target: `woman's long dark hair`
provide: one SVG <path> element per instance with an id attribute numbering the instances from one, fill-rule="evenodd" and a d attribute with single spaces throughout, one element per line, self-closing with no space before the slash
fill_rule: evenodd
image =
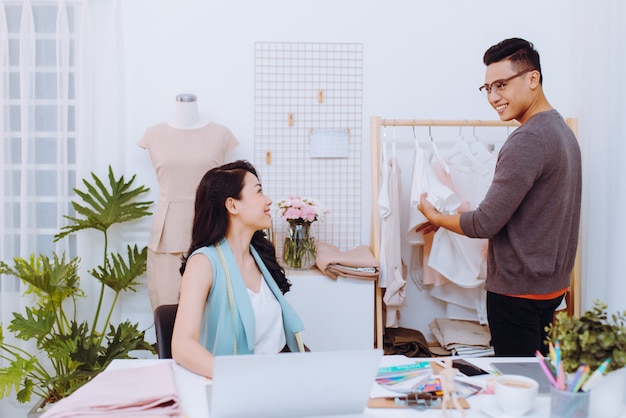
<path id="1" fill-rule="evenodd" d="M 196 191 L 194 221 L 193 219 L 191 244 L 187 253 L 183 255 L 180 270 L 181 276 L 184 272 L 189 255 L 199 248 L 214 245 L 224 238 L 229 227 L 230 219 L 225 204 L 228 198 L 240 199 L 246 173 L 249 172 L 258 178 L 256 170 L 249 161 L 239 160 L 209 170 L 203 177 Z M 251 243 L 257 251 L 283 294 L 290 290 L 291 284 L 286 277 L 284 270 L 277 261 L 275 247 L 266 237 L 264 231 L 256 231 L 252 238 Z"/>

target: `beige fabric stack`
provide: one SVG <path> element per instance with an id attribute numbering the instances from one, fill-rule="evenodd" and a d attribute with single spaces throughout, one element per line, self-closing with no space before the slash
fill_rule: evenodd
<path id="1" fill-rule="evenodd" d="M 473 321 L 459 320 L 444 318 L 435 318 L 429 325 L 430 330 L 441 346 L 448 350 L 452 350 L 458 346 L 471 346 L 480 349 L 489 349 L 491 337 L 488 327 Z"/>
<path id="2" fill-rule="evenodd" d="M 369 247 L 362 245 L 345 252 L 330 244 L 322 242 L 317 242 L 316 249 L 316 264 L 323 274 L 335 280 L 340 276 L 359 279 L 370 280 L 376 280 L 379 275 L 379 263 L 373 255 Z"/>

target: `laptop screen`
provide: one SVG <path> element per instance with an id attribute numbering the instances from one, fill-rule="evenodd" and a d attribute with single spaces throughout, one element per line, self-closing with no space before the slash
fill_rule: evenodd
<path id="1" fill-rule="evenodd" d="M 212 383 L 207 388 L 210 418 L 241 417 L 291 417 L 318 416 L 360 413 L 365 409 L 376 375 L 382 355 L 382 350 L 376 349 L 355 350 L 276 354 L 266 355 L 216 356 Z"/>

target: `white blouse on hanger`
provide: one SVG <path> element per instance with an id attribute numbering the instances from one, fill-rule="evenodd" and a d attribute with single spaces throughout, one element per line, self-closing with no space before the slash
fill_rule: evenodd
<path id="1" fill-rule="evenodd" d="M 421 247 L 422 257 L 422 285 L 433 285 L 431 295 L 452 304 L 457 304 L 461 308 L 455 311 L 460 312 L 470 309 L 475 313 L 473 318 L 464 317 L 459 319 L 477 319 L 484 323 L 486 319 L 482 287 L 486 274 L 487 240 L 472 239 L 441 228 L 433 234 L 424 235 L 415 231 L 418 226 L 428 220 L 416 209 L 421 194 L 427 191 L 430 202 L 442 213 L 454 214 L 459 210 L 471 210 L 481 201 L 491 182 L 495 161 L 495 157 L 479 142 L 467 143 L 459 140 L 449 153 L 444 162 L 433 141 L 431 153 L 418 147 L 416 154 L 411 195 L 410 221 L 406 236 L 408 242 L 414 246 Z M 419 264 L 413 259 L 411 263 L 412 268 Z M 413 258 L 417 254 L 414 247 Z M 477 288 L 481 291 L 471 290 Z"/>

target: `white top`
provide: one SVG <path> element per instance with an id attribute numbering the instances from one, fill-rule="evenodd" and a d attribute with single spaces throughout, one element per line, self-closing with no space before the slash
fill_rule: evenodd
<path id="1" fill-rule="evenodd" d="M 249 289 L 248 292 L 255 316 L 255 354 L 274 354 L 280 352 L 284 347 L 286 343 L 286 339 L 283 324 L 282 311 L 279 303 L 264 279 L 261 279 L 261 290 L 257 293 Z"/>

